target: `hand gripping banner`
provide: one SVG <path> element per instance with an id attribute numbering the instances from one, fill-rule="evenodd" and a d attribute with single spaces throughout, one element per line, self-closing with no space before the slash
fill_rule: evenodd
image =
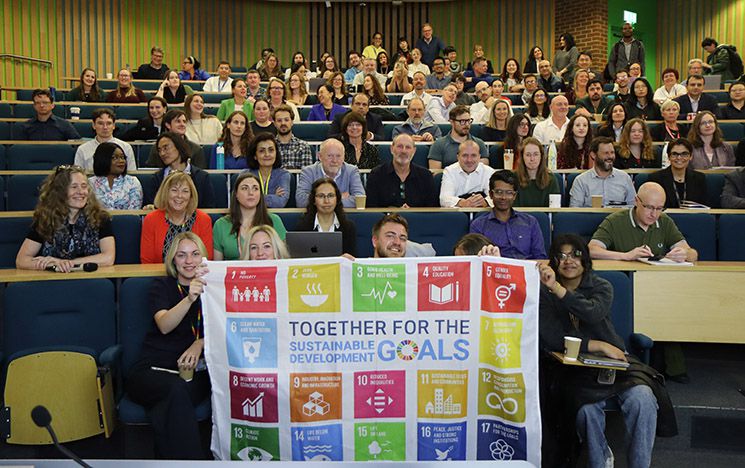
<path id="1" fill-rule="evenodd" d="M 404 461 L 427 460 L 525 460 L 540 467 L 541 432 L 538 393 L 538 304 L 539 280 L 535 263 L 492 257 L 435 257 L 395 259 L 359 259 L 329 258 L 274 261 L 210 262 L 206 290 L 202 297 L 205 320 L 205 350 L 212 386 L 213 433 L 212 452 L 222 460 Z"/>

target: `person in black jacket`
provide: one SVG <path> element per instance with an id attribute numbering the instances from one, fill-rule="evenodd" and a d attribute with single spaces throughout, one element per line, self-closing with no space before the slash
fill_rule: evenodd
<path id="1" fill-rule="evenodd" d="M 354 111 L 359 113 L 366 117 L 367 129 L 367 133 L 366 140 L 385 140 L 382 118 L 374 112 L 369 112 L 369 97 L 363 93 L 356 93 L 353 98 L 350 111 L 341 114 L 337 114 L 334 118 L 329 128 L 328 133 L 328 138 L 341 138 L 342 134 L 341 127 L 342 120 L 349 112 Z"/>
<path id="2" fill-rule="evenodd" d="M 149 99 L 147 104 L 148 114 L 144 117 L 138 120 L 137 124 L 129 129 L 122 137 L 124 141 L 147 140 L 155 140 L 163 129 L 164 114 L 168 111 L 168 105 L 165 99 L 156 96 Z"/>
<path id="3" fill-rule="evenodd" d="M 684 200 L 707 205 L 706 178 L 704 174 L 694 170 L 689 167 L 692 156 L 693 146 L 687 139 L 680 138 L 670 142 L 668 146 L 668 155 L 670 162 L 670 166 L 664 169 L 650 174 L 648 180 L 659 184 L 664 188 L 666 196 L 665 208 L 678 208 Z"/>
<path id="4" fill-rule="evenodd" d="M 711 112 L 716 116 L 720 116 L 717 100 L 709 94 L 703 92 L 705 82 L 705 78 L 700 75 L 690 75 L 686 82 L 687 94 L 679 96 L 674 99 L 680 106 L 680 120 L 686 120 L 688 115 L 707 110 Z M 693 103 L 696 103 L 696 110 L 693 109 Z"/>
<path id="5" fill-rule="evenodd" d="M 347 219 L 342 202 L 342 195 L 333 179 L 324 177 L 315 181 L 311 187 L 306 212 L 296 226 L 297 231 L 342 232 L 342 248 L 344 253 L 355 256 L 356 228 L 354 223 Z"/>

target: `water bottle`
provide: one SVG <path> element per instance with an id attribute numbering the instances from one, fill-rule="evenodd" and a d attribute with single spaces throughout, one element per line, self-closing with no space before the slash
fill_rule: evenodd
<path id="1" fill-rule="evenodd" d="M 225 150 L 223 144 L 218 144 L 217 148 L 216 149 L 216 169 L 221 170 L 225 169 Z"/>
<path id="2" fill-rule="evenodd" d="M 504 150 L 503 161 L 503 166 L 505 170 L 509 170 L 511 171 L 513 170 L 514 158 L 514 151 L 511 149 L 506 149 Z"/>
<path id="3" fill-rule="evenodd" d="M 548 167 L 550 171 L 557 171 L 557 148 L 555 143 L 556 142 L 552 140 L 549 146 L 548 151 Z"/>
<path id="4" fill-rule="evenodd" d="M 665 143 L 662 149 L 662 169 L 667 168 L 670 164 L 669 156 L 668 152 L 669 146 L 669 142 L 665 142 Z"/>

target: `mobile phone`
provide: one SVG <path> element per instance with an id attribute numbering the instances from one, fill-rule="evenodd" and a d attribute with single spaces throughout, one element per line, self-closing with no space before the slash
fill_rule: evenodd
<path id="1" fill-rule="evenodd" d="M 599 369 L 597 381 L 599 384 L 606 385 L 612 385 L 615 381 L 616 373 L 616 369 Z"/>
<path id="2" fill-rule="evenodd" d="M 659 261 L 663 259 L 665 257 L 661 255 L 653 255 L 655 256 L 647 257 L 647 260 L 652 261 Z"/>

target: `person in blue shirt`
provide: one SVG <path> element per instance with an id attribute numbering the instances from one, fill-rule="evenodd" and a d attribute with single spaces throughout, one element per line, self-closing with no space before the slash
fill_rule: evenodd
<path id="1" fill-rule="evenodd" d="M 247 157 L 249 153 L 249 145 L 254 138 L 253 133 L 249 124 L 247 115 L 241 111 L 235 111 L 228 116 L 224 127 L 222 135 L 219 139 L 217 144 L 213 145 L 210 155 L 209 169 L 217 169 L 217 152 L 218 148 L 222 147 L 224 151 L 224 169 L 248 169 L 248 163 Z"/>
<path id="2" fill-rule="evenodd" d="M 290 184 L 291 176 L 289 172 L 282 168 L 282 162 L 277 143 L 272 133 L 262 132 L 255 136 L 248 149 L 248 165 L 249 171 L 257 176 L 260 182 L 260 187 L 268 208 L 283 208 L 287 205 L 290 194 Z"/>
<path id="3" fill-rule="evenodd" d="M 179 78 L 182 80 L 197 80 L 206 81 L 211 75 L 206 71 L 201 69 L 201 63 L 193 56 L 187 56 L 182 63 L 182 71 L 179 72 Z"/>
<path id="4" fill-rule="evenodd" d="M 312 106 L 311 110 L 307 119 L 309 121 L 332 121 L 336 115 L 347 113 L 347 108 L 333 102 L 334 88 L 329 84 L 322 84 L 317 91 L 317 95 L 319 103 Z"/>

